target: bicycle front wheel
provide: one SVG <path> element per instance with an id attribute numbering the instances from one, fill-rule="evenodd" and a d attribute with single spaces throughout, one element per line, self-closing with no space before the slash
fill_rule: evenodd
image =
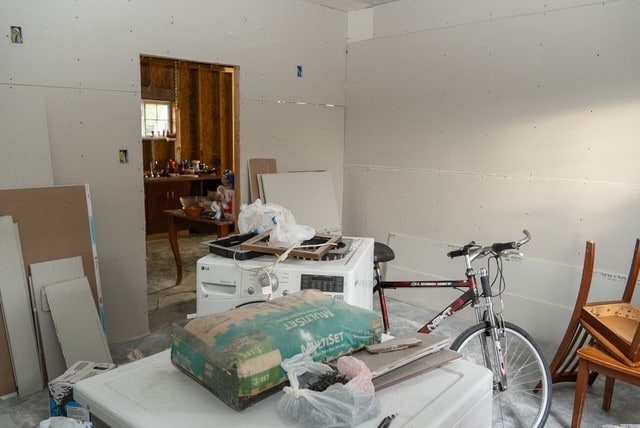
<path id="1" fill-rule="evenodd" d="M 461 333 L 451 345 L 451 349 L 462 353 L 464 358 L 479 365 L 489 365 L 494 377 L 493 394 L 493 427 L 541 427 L 545 424 L 551 404 L 552 393 L 550 372 L 544 356 L 528 334 L 518 326 L 505 321 L 504 328 L 499 328 L 499 338 L 506 368 L 507 385 L 500 385 L 499 364 L 496 363 L 496 354 L 489 323 L 481 323 L 473 326 Z"/>

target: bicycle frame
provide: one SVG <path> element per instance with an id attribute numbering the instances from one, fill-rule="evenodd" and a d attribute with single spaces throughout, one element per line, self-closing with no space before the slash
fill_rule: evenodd
<path id="1" fill-rule="evenodd" d="M 502 392 L 507 388 L 506 366 L 502 349 L 496 328 L 497 321 L 492 308 L 490 288 L 486 269 L 481 269 L 479 274 L 486 303 L 481 305 L 476 278 L 476 273 L 471 267 L 472 260 L 468 255 L 464 255 L 467 266 L 466 274 L 467 280 L 434 280 L 412 281 L 381 281 L 379 266 L 375 265 L 376 285 L 373 290 L 379 293 L 381 311 L 383 315 L 383 327 L 386 334 L 390 332 L 385 294 L 384 289 L 411 288 L 468 288 L 465 292 L 437 314 L 421 328 L 417 332 L 429 334 L 452 315 L 466 307 L 470 302 L 475 310 L 477 321 L 482 321 L 484 317 L 483 310 L 489 308 L 486 312 L 491 329 L 491 334 L 494 345 L 493 352 L 497 362 L 499 373 L 498 387 Z M 486 344 L 482 342 L 484 363 L 486 367 L 491 369 L 489 354 L 490 350 L 486 348 Z"/>
<path id="2" fill-rule="evenodd" d="M 418 331 L 421 333 L 430 333 L 448 318 L 465 307 L 471 302 L 474 306 L 479 304 L 479 297 L 477 291 L 477 285 L 475 273 L 467 271 L 467 279 L 463 280 L 437 280 L 415 281 L 377 281 L 377 285 L 373 289 L 379 293 L 381 311 L 383 316 L 383 325 L 384 331 L 388 334 L 390 329 L 388 318 L 388 313 L 384 291 L 386 289 L 413 288 L 466 288 L 467 290 L 438 313 L 422 327 Z"/>
<path id="3" fill-rule="evenodd" d="M 480 302 L 480 295 L 476 278 L 476 273 L 472 267 L 472 262 L 479 257 L 487 255 L 487 248 L 483 248 L 479 251 L 470 252 L 469 249 L 476 245 L 472 243 L 464 247 L 464 251 L 456 251 L 448 254 L 452 257 L 459 256 L 464 256 L 466 269 L 465 273 L 466 279 L 462 280 L 432 280 L 410 281 L 383 281 L 378 261 L 374 263 L 375 285 L 372 292 L 379 292 L 381 311 L 383 315 L 383 324 L 384 332 L 388 334 L 390 330 L 388 318 L 388 313 L 384 291 L 386 289 L 409 288 L 464 288 L 468 289 L 463 294 L 452 302 L 417 331 L 429 334 L 448 318 L 471 303 L 476 310 L 476 318 L 479 323 L 483 318 Z M 503 249 L 518 248 L 530 239 L 529 233 L 524 229 L 525 238 L 520 241 L 504 244 L 493 244 Z M 490 287 L 488 283 L 483 285 L 483 292 L 487 298 L 487 306 L 491 306 L 491 296 Z M 486 269 L 481 269 L 480 277 L 487 277 Z M 495 325 L 495 320 L 491 319 L 492 325 Z M 456 252 L 460 254 L 451 255 Z"/>
<path id="4" fill-rule="evenodd" d="M 374 257 L 374 282 L 373 293 L 378 292 L 384 332 L 390 334 L 388 310 L 385 295 L 385 289 L 454 288 L 463 292 L 417 331 L 426 334 L 431 333 L 450 317 L 470 304 L 474 310 L 477 322 L 460 333 L 452 343 L 452 349 L 461 353 L 471 360 L 488 368 L 493 374 L 494 397 L 505 395 L 506 399 L 493 400 L 505 421 L 534 418 L 531 422 L 537 427 L 543 426 L 547 418 L 551 401 L 551 377 L 544 356 L 525 330 L 503 320 L 501 312 L 494 312 L 494 296 L 501 299 L 504 283 L 500 258 L 504 255 L 516 252 L 532 238 L 527 230 L 523 230 L 524 238 L 512 242 L 496 243 L 482 247 L 472 242 L 459 249 L 446 253 L 451 258 L 464 257 L 466 268 L 465 279 L 449 280 L 382 280 L 380 264 L 394 259 L 394 251 L 381 245 Z M 484 257 L 494 258 L 496 263 L 496 273 L 492 283 L 489 277 L 489 266 L 474 270 L 471 265 L 474 260 Z M 522 391 L 526 397 L 530 375 L 538 382 L 538 386 L 528 389 L 537 392 L 543 391 L 539 399 L 524 400 L 530 405 L 519 407 Z M 491 286 L 497 283 L 498 289 L 494 295 Z"/>

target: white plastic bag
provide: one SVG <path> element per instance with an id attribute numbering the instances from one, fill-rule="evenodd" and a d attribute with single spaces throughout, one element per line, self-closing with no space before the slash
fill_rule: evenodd
<path id="1" fill-rule="evenodd" d="M 316 230 L 309 226 L 301 225 L 297 224 L 293 214 L 288 209 L 276 204 L 263 204 L 258 198 L 253 204 L 242 204 L 238 220 L 238 226 L 240 233 L 247 233 L 251 232 L 261 234 L 271 229 L 268 246 L 273 247 L 281 247 L 288 248 L 299 245 L 303 241 L 313 238 Z"/>
<path id="2" fill-rule="evenodd" d="M 39 428 L 92 428 L 92 422 L 85 422 L 81 421 L 71 418 L 60 416 L 54 416 L 40 422 Z"/>
<path id="3" fill-rule="evenodd" d="M 297 424 L 309 428 L 319 428 L 346 427 L 353 426 L 376 417 L 380 411 L 380 404 L 375 394 L 371 373 L 363 362 L 351 356 L 339 357 L 337 371 L 351 379 L 345 384 L 337 383 L 320 392 L 304 388 L 299 382 L 300 377 L 305 373 L 322 371 L 319 366 L 329 367 L 323 364 L 314 362 L 308 354 L 300 354 L 281 362 L 282 366 L 287 372 L 291 386 L 284 388 L 284 395 L 278 403 L 277 409 L 281 420 L 287 424 Z"/>
<path id="4" fill-rule="evenodd" d="M 269 246 L 272 247 L 281 247 L 288 248 L 300 245 L 303 241 L 311 239 L 315 236 L 315 229 L 309 226 L 294 224 L 290 223 L 278 222 L 273 228 L 270 233 Z"/>
<path id="5" fill-rule="evenodd" d="M 272 229 L 276 223 L 296 223 L 294 216 L 288 209 L 276 204 L 263 204 L 258 198 L 254 203 L 248 204 L 242 204 L 238 219 L 238 227 L 241 234 L 250 232 L 260 234 Z"/>

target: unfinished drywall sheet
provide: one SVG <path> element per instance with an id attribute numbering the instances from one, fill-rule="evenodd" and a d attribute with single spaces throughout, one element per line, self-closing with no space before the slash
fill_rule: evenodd
<path id="1" fill-rule="evenodd" d="M 271 101 L 243 100 L 241 107 L 242 129 L 242 156 L 249 159 L 267 157 L 277 159 L 277 171 L 311 171 L 326 170 L 331 172 L 340 213 L 342 209 L 345 111 L 344 106 L 336 105 L 328 106 L 313 104 L 301 104 Z M 248 185 L 244 179 L 241 183 L 243 195 L 247 195 Z M 242 177 L 247 176 L 244 163 L 241 163 Z"/>
<path id="2" fill-rule="evenodd" d="M 345 147 L 345 229 L 359 228 L 358 234 L 382 239 L 391 232 L 446 241 L 513 239 L 525 226 L 535 237 L 525 252 L 535 258 L 580 267 L 585 240 L 592 239 L 611 248 L 600 255 L 606 265 L 613 265 L 616 260 L 628 260 L 638 228 L 640 213 L 640 183 L 638 179 L 640 94 L 640 57 L 635 55 L 640 37 L 640 2 L 630 1 L 591 3 L 576 1 L 562 8 L 536 2 L 500 4 L 477 3 L 469 10 L 445 1 L 426 2 L 398 2 L 376 10 L 376 25 L 383 36 L 349 45 L 347 123 Z M 484 5 L 485 15 L 465 19 L 465 12 L 475 12 Z M 450 7 L 456 11 L 450 20 L 438 13 Z M 532 9 L 506 12 L 507 7 Z M 496 14 L 485 13 L 495 6 Z M 440 19 L 431 20 L 431 12 Z M 625 272 L 627 267 L 611 271 Z"/>
<path id="3" fill-rule="evenodd" d="M 82 257 L 76 257 L 33 264 L 30 265 L 33 304 L 38 325 L 39 339 L 42 350 L 46 373 L 46 380 L 52 380 L 63 374 L 67 368 L 61 346 L 57 336 L 51 313 L 44 290 L 46 286 L 84 277 L 84 271 L 82 265 Z"/>
<path id="4" fill-rule="evenodd" d="M 314 227 L 318 233 L 341 233 L 341 222 L 336 201 L 335 191 L 330 173 L 325 170 L 320 172 L 300 172 L 277 174 L 263 174 L 259 176 L 263 187 L 265 203 L 271 203 L 280 205 L 290 210 L 294 216 L 298 224 Z"/>
<path id="5" fill-rule="evenodd" d="M 83 268 L 94 293 L 95 307 L 102 307 L 99 279 L 97 275 L 97 257 L 93 250 L 92 241 L 91 221 L 88 211 L 88 189 L 84 186 L 55 186 L 49 187 L 22 189 L 0 190 L 0 215 L 11 215 L 20 228 L 23 257 L 25 266 L 35 263 L 77 256 L 82 256 Z M 0 360 L 3 365 L 11 362 Z M 4 331 L 0 331 L 0 335 L 5 335 Z"/>
<path id="6" fill-rule="evenodd" d="M 87 278 L 82 278 L 51 285 L 44 288 L 57 334 L 63 353 L 67 368 L 76 362 L 82 360 L 100 363 L 113 363 L 98 314 L 93 303 L 93 299 Z"/>
<path id="7" fill-rule="evenodd" d="M 40 3 L 37 8 L 18 2 L 3 3 L 2 16 L 17 21 L 28 15 L 28 21 L 22 24 L 26 37 L 23 45 L 3 44 L 1 84 L 33 88 L 47 97 L 49 126 L 56 184 L 89 183 L 95 196 L 94 203 L 105 306 L 110 323 L 108 333 L 110 341 L 120 341 L 148 333 L 145 290 L 144 213 L 141 163 L 137 165 L 135 157 L 141 156 L 139 119 L 140 97 L 139 53 L 162 52 L 162 56 L 228 64 L 240 64 L 242 68 L 241 95 L 243 106 L 247 103 L 305 102 L 344 105 L 345 89 L 345 67 L 346 13 L 300 1 L 281 1 L 247 0 L 225 3 L 225 8 L 211 2 L 178 3 L 168 0 L 155 0 L 153 9 L 143 2 L 109 2 L 91 6 L 82 2 Z M 323 125 L 321 117 L 314 121 L 312 112 L 309 120 L 313 128 L 293 120 L 298 133 L 312 137 Z M 244 191 L 247 159 L 251 157 L 273 157 L 271 152 L 246 156 L 247 146 L 243 140 L 241 153 L 242 171 L 236 171 Z M 247 131 L 270 139 L 260 123 L 241 116 L 243 137 Z M 297 155 L 298 164 L 313 162 L 312 168 L 322 168 L 314 154 Z M 129 148 L 130 161 L 127 167 L 118 164 L 118 151 Z M 273 127 L 282 127 L 290 118 L 283 114 L 276 118 Z M 296 64 L 304 67 L 304 77 L 297 77 Z M 70 108 L 68 99 L 83 100 Z M 33 66 L 34 58 L 45 67 Z M 343 109 L 339 129 L 343 128 Z M 337 171 L 334 180 L 340 186 Z"/>
<path id="8" fill-rule="evenodd" d="M 140 122 L 139 94 L 102 91 L 86 91 L 69 93 L 53 89 L 50 99 L 52 106 L 48 113 L 52 135 L 51 144 L 54 165 L 65 165 L 68 159 L 80 157 L 71 168 L 64 167 L 56 169 L 56 180 L 65 183 L 73 183 L 87 176 L 91 182 L 91 204 L 95 217 L 95 232 L 100 258 L 100 265 L 105 315 L 109 322 L 107 333 L 110 342 L 120 342 L 148 334 L 148 318 L 146 312 L 145 234 L 144 191 L 137 184 L 142 184 L 141 177 L 142 162 L 139 137 L 133 140 L 127 136 L 134 132 L 139 134 Z M 92 127 L 78 126 L 78 122 L 93 123 L 94 114 L 110 117 L 110 121 L 97 123 Z M 129 163 L 121 164 L 117 155 L 120 149 L 129 149 Z M 88 143 L 105 138 L 98 146 L 88 149 Z M 122 278 L 122 272 L 133 272 L 133 276 Z M 116 129 L 109 129 L 109 123 L 118 123 Z M 118 272 L 117 278 L 111 272 Z M 112 165 L 108 170 L 104 165 Z M 132 265 L 138 269 L 131 270 Z"/>
<path id="9" fill-rule="evenodd" d="M 39 355 L 31 313 L 31 305 L 29 297 L 23 260 L 18 225 L 14 223 L 11 216 L 2 216 L 0 220 L 0 295 L 7 334 L 18 395 L 25 396 L 41 390 L 43 386 L 43 381 L 40 366 Z"/>
<path id="10" fill-rule="evenodd" d="M 26 266 L 36 263 L 78 256 L 82 257 L 84 271 L 90 283 L 96 307 L 102 306 L 100 284 L 97 274 L 97 256 L 94 248 L 95 238 L 93 234 L 93 219 L 89 214 L 89 188 L 83 184 L 76 186 L 59 186 L 23 189 L 0 190 L 0 215 L 11 215 L 20 227 L 24 262 Z"/>
<path id="11" fill-rule="evenodd" d="M 2 144 L 0 144 L 0 157 L 3 161 L 0 170 L 0 188 L 6 189 L 23 187 L 46 186 L 53 186 L 53 175 L 47 121 L 44 98 L 31 88 L 0 86 L 0 130 L 2 130 Z"/>

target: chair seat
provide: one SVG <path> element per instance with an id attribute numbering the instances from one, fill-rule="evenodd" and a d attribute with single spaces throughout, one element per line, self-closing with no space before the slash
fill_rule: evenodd
<path id="1" fill-rule="evenodd" d="M 604 389 L 602 406 L 603 410 L 608 411 L 611 406 L 613 390 L 615 381 L 619 380 L 633 385 L 640 386 L 640 368 L 628 366 L 598 346 L 598 345 L 582 347 L 577 352 L 579 363 L 576 384 L 576 388 L 571 428 L 577 428 L 581 426 L 582 413 L 587 395 L 588 379 L 591 373 L 598 373 L 606 377 Z"/>
<path id="2" fill-rule="evenodd" d="M 608 376 L 614 377 L 623 381 L 640 386 L 640 367 L 632 367 L 625 364 L 597 346 L 587 346 L 577 351 L 580 358 L 589 361 L 591 370 L 595 371 Z M 609 374 L 604 369 L 615 371 L 615 374 Z M 627 378 L 628 375 L 631 379 Z"/>

